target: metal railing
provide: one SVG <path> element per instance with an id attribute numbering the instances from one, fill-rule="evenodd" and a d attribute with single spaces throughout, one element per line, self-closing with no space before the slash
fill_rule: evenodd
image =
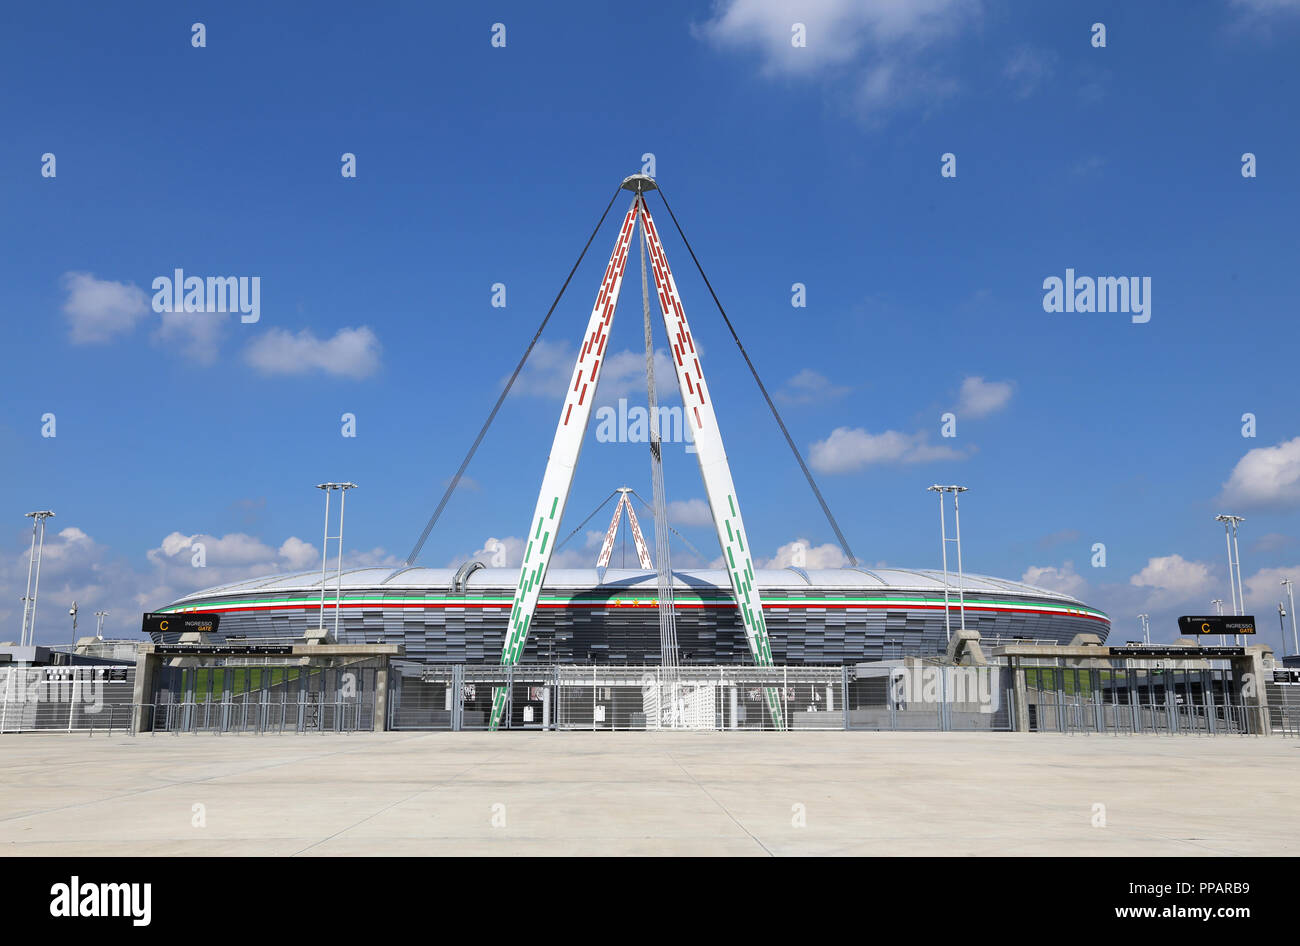
<path id="1" fill-rule="evenodd" d="M 151 704 L 152 710 L 148 717 L 150 731 L 176 734 L 206 732 L 218 734 L 233 733 L 335 732 L 347 733 L 373 729 L 373 704 L 366 700 L 350 700 L 330 701 L 315 699 L 286 700 L 277 701 L 212 701 Z"/>
<path id="2" fill-rule="evenodd" d="M 1122 702 L 1103 702 L 1085 699 L 1053 699 L 1051 691 L 1030 692 L 1028 706 L 1030 731 L 1068 733 L 1202 735 L 1257 735 L 1254 720 L 1255 708 L 1241 702 L 1222 702 L 1211 704 L 1186 704 L 1157 700 Z"/>
<path id="3" fill-rule="evenodd" d="M 845 673 L 842 667 L 683 666 L 667 677 L 660 666 L 590 665 L 531 666 L 490 666 L 443 665 L 420 668 L 418 673 L 395 674 L 389 700 L 389 728 L 398 729 L 487 730 L 494 690 L 501 686 L 507 693 L 504 729 L 613 731 L 624 730 L 839 730 L 846 727 L 843 706 Z M 768 709 L 767 695 L 771 691 L 780 707 L 779 717 Z"/>
<path id="4" fill-rule="evenodd" d="M 131 703 L 116 703 L 95 705 L 78 702 L 38 702 L 27 700 L 0 701 L 0 734 L 31 732 L 80 732 L 122 728 L 130 717 Z"/>
<path id="5" fill-rule="evenodd" d="M 172 702 L 105 706 L 95 713 L 70 712 L 67 704 L 22 704 L 11 707 L 0 706 L 0 711 L 11 708 L 4 733 L 84 733 L 90 735 L 135 735 L 139 733 L 173 733 L 252 734 L 325 732 L 344 733 L 372 730 L 374 723 L 374 708 L 372 702 L 352 700 L 328 701 L 308 699 L 304 700 L 269 702 L 244 701 Z M 71 715 L 74 725 L 67 723 Z"/>

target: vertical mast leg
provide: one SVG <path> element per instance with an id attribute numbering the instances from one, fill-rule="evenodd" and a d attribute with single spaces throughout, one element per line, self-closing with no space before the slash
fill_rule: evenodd
<path id="1" fill-rule="evenodd" d="M 754 582 L 753 564 L 725 451 L 687 319 L 658 234 L 644 199 L 638 195 L 639 212 L 649 245 L 650 259 L 659 301 L 678 379 L 684 414 L 691 428 L 708 501 L 750 650 L 758 666 L 771 666 L 773 661 L 759 591 Z M 785 729 L 784 711 L 776 689 L 767 687 L 765 697 L 774 727 Z"/>
<path id="2" fill-rule="evenodd" d="M 636 201 L 626 214 L 596 299 L 561 412 L 534 514 L 529 525 L 519 581 L 515 589 L 500 664 L 512 667 L 519 662 L 554 548 L 556 538 L 590 416 L 620 289 L 635 221 Z M 489 729 L 499 728 L 507 697 L 505 686 L 494 687 Z"/>

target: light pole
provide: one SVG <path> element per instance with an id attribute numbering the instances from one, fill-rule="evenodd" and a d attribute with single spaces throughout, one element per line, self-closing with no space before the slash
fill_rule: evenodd
<path id="1" fill-rule="evenodd" d="M 962 564 L 959 510 L 959 493 L 969 490 L 967 487 L 956 485 L 941 485 L 935 484 L 926 489 L 938 493 L 941 529 L 941 548 L 944 579 L 945 607 L 945 628 L 947 640 L 951 641 L 950 604 L 947 559 L 947 544 L 951 541 L 955 541 L 959 576 L 958 583 L 960 630 L 965 631 L 964 616 L 964 577 Z M 955 539 L 949 540 L 946 535 L 944 493 L 952 493 L 954 498 Z"/>
<path id="2" fill-rule="evenodd" d="M 71 641 L 71 645 L 69 653 L 69 663 L 71 663 L 71 658 L 75 653 L 78 609 L 77 602 L 74 600 L 68 614 L 72 617 Z"/>
<path id="3" fill-rule="evenodd" d="M 1141 622 L 1143 634 L 1143 640 L 1144 644 L 1150 644 L 1149 621 L 1149 614 L 1145 613 L 1137 615 Z"/>
<path id="4" fill-rule="evenodd" d="M 1297 629 L 1293 589 L 1293 582 L 1291 578 L 1283 578 L 1280 583 L 1286 587 L 1289 601 L 1293 634 L 1293 654 L 1300 654 L 1300 640 L 1297 639 Z"/>
<path id="5" fill-rule="evenodd" d="M 1279 617 L 1280 633 L 1284 645 L 1285 631 L 1285 624 L 1286 610 L 1283 603 L 1279 602 L 1277 606 Z"/>
<path id="6" fill-rule="evenodd" d="M 1216 614 L 1221 617 L 1223 613 L 1223 599 L 1219 599 L 1212 599 L 1211 603 L 1216 607 Z M 1221 634 L 1220 637 L 1220 645 L 1226 645 L 1226 636 Z"/>
<path id="7" fill-rule="evenodd" d="M 1215 517 L 1215 521 L 1223 522 L 1225 527 L 1225 541 L 1227 545 L 1230 585 L 1235 616 L 1244 615 L 1244 594 L 1242 586 L 1237 536 L 1239 524 L 1244 521 L 1244 517 L 1226 514 L 1220 514 Z M 1239 643 L 1238 635 L 1234 635 L 1234 645 Z"/>
<path id="8" fill-rule="evenodd" d="M 324 613 L 326 571 L 328 555 L 328 541 L 335 538 L 338 542 L 334 635 L 337 642 L 341 601 L 341 572 L 344 516 L 346 492 L 351 489 L 356 488 L 357 484 L 350 482 L 335 483 L 329 482 L 316 485 L 326 494 L 323 548 L 322 557 L 321 591 L 318 620 L 318 631 L 321 636 L 325 636 Z M 337 536 L 330 536 L 328 531 L 329 525 L 330 495 L 336 490 L 340 492 L 339 530 Z"/>
<path id="9" fill-rule="evenodd" d="M 33 518 L 32 550 L 29 556 L 29 569 L 27 593 L 25 598 L 23 628 L 20 638 L 20 646 L 34 646 L 34 634 L 41 559 L 43 552 L 43 543 L 45 531 L 45 520 L 56 515 L 52 510 L 42 510 L 24 514 L 29 518 Z M 35 579 L 33 583 L 33 561 L 35 568 Z M 39 543 L 37 536 L 39 530 Z"/>
<path id="10" fill-rule="evenodd" d="M 103 627 L 105 618 L 110 612 L 106 610 L 95 611 L 95 615 L 97 619 L 97 630 L 96 635 L 99 640 L 103 640 Z"/>

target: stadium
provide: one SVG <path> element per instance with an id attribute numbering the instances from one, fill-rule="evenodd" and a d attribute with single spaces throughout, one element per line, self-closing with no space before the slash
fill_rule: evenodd
<path id="1" fill-rule="evenodd" d="M 497 664 L 501 655 L 519 569 L 489 568 L 474 561 L 457 570 L 416 567 L 368 567 L 343 570 L 340 585 L 333 573 L 325 578 L 323 623 L 320 571 L 265 577 L 225 585 L 187 595 L 160 611 L 218 613 L 220 639 L 233 643 L 265 643 L 299 640 L 322 623 L 331 630 L 339 587 L 338 642 L 403 644 L 408 659 L 426 663 Z M 774 662 L 789 665 L 844 664 L 942 652 L 947 644 L 943 572 L 892 568 L 786 569 L 756 569 Z M 600 580 L 593 569 L 550 569 L 524 653 L 525 662 L 650 665 L 660 662 L 656 571 L 610 568 Z M 1032 640 L 1065 644 L 1081 631 L 1107 638 L 1108 617 L 1072 597 L 1015 581 L 967 574 L 964 578 L 966 627 L 976 629 L 985 641 Z M 753 662 L 726 572 L 719 570 L 673 570 L 678 645 L 683 663 L 725 664 Z M 960 621 L 955 575 L 949 575 L 952 627 Z M 156 643 L 175 643 L 166 634 L 154 635 Z"/>
<path id="2" fill-rule="evenodd" d="M 825 666 L 940 653 L 946 649 L 952 629 L 965 626 L 987 641 L 1031 641 L 1064 645 L 1083 632 L 1106 638 L 1110 624 L 1105 615 L 1066 595 L 1008 580 L 962 574 L 958 498 L 966 486 L 938 486 L 941 516 L 950 495 L 957 539 L 944 539 L 944 572 L 860 566 L 771 398 L 766 401 L 842 548 L 844 568 L 757 568 L 694 337 L 646 197 L 660 189 L 652 177 L 639 173 L 624 179 L 593 232 L 593 239 L 621 190 L 632 193 L 583 336 L 527 530 L 521 560 L 514 568 L 487 567 L 476 560 L 450 570 L 419 567 L 418 556 L 532 348 L 523 356 L 404 566 L 342 569 L 342 508 L 353 482 L 319 484 L 326 493 L 325 538 L 339 541 L 339 569 L 260 578 L 193 593 L 161 610 L 220 614 L 219 635 L 227 641 L 248 644 L 331 638 L 338 644 L 402 645 L 407 662 L 452 665 L 542 663 L 551 664 Z M 639 231 L 648 413 L 656 416 L 658 400 L 650 299 L 656 298 L 669 344 L 676 391 L 690 435 L 721 554 L 715 569 L 676 569 L 671 561 L 659 425 L 651 424 L 649 448 L 653 502 L 640 501 L 654 513 L 655 553 L 647 546 L 629 499 L 636 491 L 620 486 L 606 500 L 619 498 L 600 556 L 592 569 L 549 567 L 558 546 L 578 460 L 591 416 L 626 267 Z M 608 568 L 610 552 L 624 512 L 637 547 L 637 570 Z M 338 491 L 339 535 L 330 536 L 330 491 Z M 947 542 L 956 542 L 957 580 L 947 571 Z M 500 689 L 491 713 L 494 721 L 506 710 Z M 719 302 L 717 306 L 743 354 L 739 337 Z M 767 390 L 745 354 L 760 391 Z"/>

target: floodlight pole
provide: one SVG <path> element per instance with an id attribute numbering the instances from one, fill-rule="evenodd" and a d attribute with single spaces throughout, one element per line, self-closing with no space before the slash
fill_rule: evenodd
<path id="1" fill-rule="evenodd" d="M 1141 622 L 1143 637 L 1143 643 L 1149 645 L 1151 642 L 1149 628 L 1149 614 L 1145 613 L 1142 613 L 1137 615 Z"/>
<path id="2" fill-rule="evenodd" d="M 343 534 L 346 492 L 358 485 L 351 482 L 328 482 L 317 484 L 317 488 L 325 492 L 326 498 L 322 553 L 322 568 L 320 584 L 321 591 L 318 612 L 318 631 L 321 636 L 325 635 L 324 615 L 328 553 L 328 543 L 332 538 L 338 541 L 334 635 L 337 642 L 340 618 L 341 600 L 341 585 Z M 336 490 L 340 491 L 340 516 L 339 531 L 336 536 L 329 536 L 329 522 L 330 494 Z"/>
<path id="3" fill-rule="evenodd" d="M 1285 578 L 1279 583 L 1286 587 L 1289 601 L 1290 610 L 1293 635 L 1293 654 L 1300 654 L 1300 639 L 1297 639 L 1297 627 L 1294 600 L 1293 587 L 1293 580 L 1290 578 Z M 1284 628 L 1283 630 L 1283 642 L 1284 640 Z"/>
<path id="4" fill-rule="evenodd" d="M 1244 517 L 1227 514 L 1220 514 L 1215 517 L 1215 521 L 1223 522 L 1225 526 L 1225 541 L 1227 546 L 1230 584 L 1233 598 L 1234 616 L 1244 615 L 1244 590 L 1242 584 L 1237 536 L 1239 523 L 1244 522 Z M 1239 636 L 1234 634 L 1234 645 L 1240 643 Z"/>
<path id="5" fill-rule="evenodd" d="M 41 562 L 45 529 L 45 520 L 56 515 L 52 510 L 41 510 L 24 514 L 29 518 L 33 518 L 33 527 L 32 550 L 29 556 L 29 569 L 27 595 L 24 600 L 24 617 L 22 633 L 20 637 L 20 646 L 34 646 L 34 634 Z M 35 577 L 33 582 L 33 559 L 35 567 Z M 36 537 L 39 529 L 39 541 Z"/>
<path id="6" fill-rule="evenodd" d="M 95 611 L 95 615 L 97 619 L 97 630 L 96 635 L 98 639 L 103 640 L 103 627 L 105 618 L 110 612 L 106 610 Z"/>
<path id="7" fill-rule="evenodd" d="M 1216 614 L 1221 617 L 1223 613 L 1223 599 L 1219 599 L 1212 599 L 1211 603 L 1216 606 Z M 1220 636 L 1220 645 L 1226 645 L 1226 637 L 1222 633 Z"/>
<path id="8" fill-rule="evenodd" d="M 334 640 L 338 641 L 341 601 L 341 581 L 342 567 L 343 533 L 346 493 L 349 489 L 356 488 L 356 484 L 348 482 L 340 485 L 340 522 L 338 540 L 338 551 L 336 581 L 336 600 L 335 611 Z"/>
<path id="9" fill-rule="evenodd" d="M 926 488 L 938 493 L 941 529 L 941 548 L 944 579 L 945 611 L 945 628 L 947 641 L 951 642 L 950 597 L 946 548 L 950 541 L 955 542 L 959 580 L 958 591 L 959 600 L 960 630 L 965 631 L 964 580 L 961 551 L 959 508 L 959 493 L 967 491 L 967 487 L 956 485 L 943 486 L 936 484 Z M 949 540 L 946 535 L 946 521 L 944 499 L 944 493 L 952 492 L 954 500 L 955 539 Z"/>

